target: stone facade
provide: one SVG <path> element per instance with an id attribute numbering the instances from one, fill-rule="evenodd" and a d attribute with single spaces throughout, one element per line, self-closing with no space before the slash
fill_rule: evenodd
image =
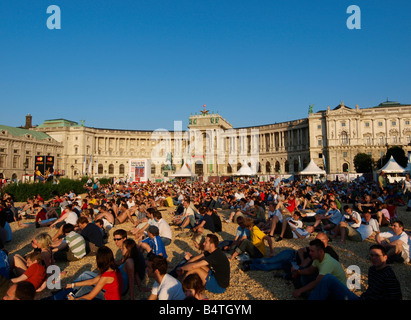
<path id="1" fill-rule="evenodd" d="M 54 156 L 54 166 L 55 170 L 63 170 L 63 145 L 45 133 L 22 128 L 18 128 L 0 125 L 0 179 L 7 179 L 22 180 L 23 175 L 33 175 L 35 168 L 35 157 L 41 155 L 50 156 Z"/>
<path id="2" fill-rule="evenodd" d="M 83 121 L 79 123 L 63 119 L 47 120 L 38 127 L 25 129 L 30 132 L 44 133 L 47 139 L 40 140 L 27 136 L 21 137 L 11 136 L 6 133 L 0 136 L 0 171 L 9 179 L 13 173 L 18 175 L 22 173 L 25 153 L 32 156 L 39 153 L 56 155 L 57 167 L 65 172 L 68 177 L 80 177 L 84 172 L 101 177 L 127 177 L 131 159 L 151 159 L 151 178 L 162 178 L 166 170 L 165 159 L 172 155 L 173 171 L 179 170 L 184 162 L 190 164 L 191 170 L 201 176 L 229 176 L 235 174 L 244 163 L 248 163 L 258 175 L 291 174 L 298 173 L 313 159 L 318 166 L 330 174 L 347 173 L 355 173 L 353 161 L 356 154 L 361 152 L 370 154 L 374 160 L 380 158 L 390 146 L 399 145 L 408 153 L 411 149 L 411 106 L 388 101 L 372 108 L 351 108 L 341 103 L 337 107 L 309 113 L 308 117 L 303 119 L 257 126 L 235 128 L 219 114 L 204 109 L 198 114 L 190 115 L 186 129 L 181 122 L 175 122 L 174 131 L 150 130 L 125 130 L 85 127 Z M 12 160 L 14 155 L 19 155 L 21 160 Z"/>

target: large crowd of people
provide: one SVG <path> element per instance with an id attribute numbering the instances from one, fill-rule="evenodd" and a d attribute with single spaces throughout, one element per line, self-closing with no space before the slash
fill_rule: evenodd
<path id="1" fill-rule="evenodd" d="M 122 300 L 126 294 L 133 300 L 137 289 L 146 293 L 149 300 L 209 299 L 206 293 L 223 294 L 230 285 L 230 264 L 239 259 L 239 268 L 244 272 L 259 270 L 263 272 L 274 271 L 274 276 L 291 282 L 294 286 L 293 297 L 318 300 L 329 299 L 402 299 L 401 285 L 390 264 L 397 263 L 409 263 L 411 239 L 398 215 L 398 206 L 408 206 L 411 189 L 408 175 L 404 183 L 387 183 L 383 175 L 375 182 L 358 178 L 350 182 L 333 181 L 313 182 L 297 180 L 280 180 L 277 176 L 270 181 L 261 182 L 254 180 L 226 181 L 221 183 L 182 181 L 132 184 L 127 181 L 101 185 L 97 179 L 85 186 L 85 194 L 81 196 L 71 192 L 44 200 L 40 195 L 28 199 L 24 205 L 17 207 L 11 194 L 4 193 L 0 202 L 0 296 L 5 299 L 33 300 L 47 288 L 47 268 L 55 264 L 80 261 L 88 255 L 96 258 L 97 272 L 85 271 L 63 289 L 49 294 L 43 299 L 66 300 Z M 370 263 L 367 289 L 358 297 L 347 285 L 346 273 L 335 250 L 329 245 L 330 240 L 342 245 L 348 240 L 369 247 Z M 33 250 L 27 255 L 9 254 L 6 247 L 13 239 L 12 222 L 20 229 L 36 228 L 42 231 L 32 241 Z M 174 229 L 179 232 L 179 241 L 187 241 L 200 252 L 197 256 L 186 252 L 182 261 L 170 272 L 169 249 L 175 238 Z M 274 255 L 275 244 L 281 241 L 310 237 L 309 245 L 298 250 L 288 249 Z M 235 224 L 236 231 L 231 238 L 223 238 L 223 224 Z M 121 251 L 119 258 L 106 244 L 112 240 Z M 147 277 L 154 281 L 150 288 L 145 286 Z"/>

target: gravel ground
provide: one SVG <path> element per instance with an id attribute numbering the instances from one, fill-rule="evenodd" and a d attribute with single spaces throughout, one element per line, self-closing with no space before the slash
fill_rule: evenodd
<path id="1" fill-rule="evenodd" d="M 292 297 L 293 285 L 283 279 L 273 278 L 273 272 L 255 271 L 243 272 L 238 267 L 238 261 L 232 261 L 231 266 L 231 274 L 230 285 L 224 294 L 213 294 L 207 291 L 204 293 L 212 300 L 296 300 Z M 374 240 L 368 240 L 362 243 L 358 243 L 347 241 L 343 246 L 334 241 L 329 243 L 340 256 L 340 261 L 345 269 L 351 265 L 358 265 L 361 271 L 362 291 L 367 287 L 367 275 L 369 264 L 367 258 L 369 245 L 374 244 Z M 15 254 L 25 255 L 32 250 L 31 241 L 36 234 L 46 231 L 52 235 L 55 231 L 48 228 L 41 228 L 37 229 L 33 226 L 26 228 L 19 228 L 16 223 L 11 223 L 13 234 L 13 240 L 5 246 L 11 256 Z M 172 227 L 174 238 L 172 243 L 166 247 L 167 251 L 170 270 L 177 265 L 187 251 L 193 254 L 199 254 L 198 250 L 190 243 L 191 239 L 175 237 L 180 233 Z M 95 257 L 86 257 L 76 262 L 58 264 L 62 271 L 67 273 L 61 280 L 63 286 L 67 283 L 71 283 L 78 275 L 87 270 L 96 271 Z M 393 268 L 402 286 L 403 299 L 411 300 L 411 264 L 394 264 Z M 297 249 L 308 245 L 309 241 L 313 239 L 314 235 L 307 239 L 285 239 L 279 242 L 274 242 L 275 254 L 287 248 Z M 220 240 L 227 239 L 233 239 L 237 225 L 233 223 L 223 223 L 223 231 L 218 235 Z M 119 228 L 130 230 L 132 226 L 128 221 L 120 225 L 116 225 L 110 232 L 108 245 L 116 255 L 119 249 L 115 246 L 112 236 L 113 231 Z M 404 207 L 398 207 L 399 219 L 404 222 L 406 231 L 410 231 L 411 221 L 411 212 L 406 212 Z M 171 220 L 170 208 L 159 208 L 167 222 Z M 148 297 L 149 293 L 139 291 L 136 286 L 136 300 Z M 50 290 L 46 289 L 37 295 L 36 300 L 50 295 Z M 230 212 L 222 210 L 218 212 L 222 218 L 227 218 Z M 151 286 L 152 280 L 146 279 L 146 286 Z M 385 227 L 380 230 L 389 230 Z M 129 299 L 128 295 L 123 299 Z"/>

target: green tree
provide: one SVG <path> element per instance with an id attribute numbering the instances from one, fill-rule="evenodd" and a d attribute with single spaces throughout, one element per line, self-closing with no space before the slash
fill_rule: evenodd
<path id="1" fill-rule="evenodd" d="M 354 165 L 357 173 L 368 173 L 372 172 L 373 166 L 373 161 L 371 155 L 369 155 L 365 153 L 358 153 L 354 158 Z"/>

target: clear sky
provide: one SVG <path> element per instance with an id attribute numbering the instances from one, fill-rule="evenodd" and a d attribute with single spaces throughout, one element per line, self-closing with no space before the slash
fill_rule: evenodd
<path id="1" fill-rule="evenodd" d="M 283 0 L 110 0 L 0 0 L 0 124 L 15 126 L 24 125 L 26 113 L 32 114 L 34 125 L 49 119 L 63 118 L 75 121 L 84 120 L 87 127 L 151 130 L 160 128 L 173 129 L 173 120 L 181 120 L 185 129 L 191 113 L 199 112 L 204 104 L 208 110 L 218 112 L 235 127 L 258 125 L 307 118 L 309 105 L 314 105 L 314 112 L 336 106 L 342 101 L 349 107 L 373 107 L 387 99 L 411 105 L 411 0 L 313 0 L 309 1 Z M 61 30 L 48 30 L 46 23 L 50 15 L 46 11 L 49 5 L 58 5 L 61 11 Z M 361 30 L 351 30 L 346 26 L 349 5 L 357 5 L 361 10 Z"/>

